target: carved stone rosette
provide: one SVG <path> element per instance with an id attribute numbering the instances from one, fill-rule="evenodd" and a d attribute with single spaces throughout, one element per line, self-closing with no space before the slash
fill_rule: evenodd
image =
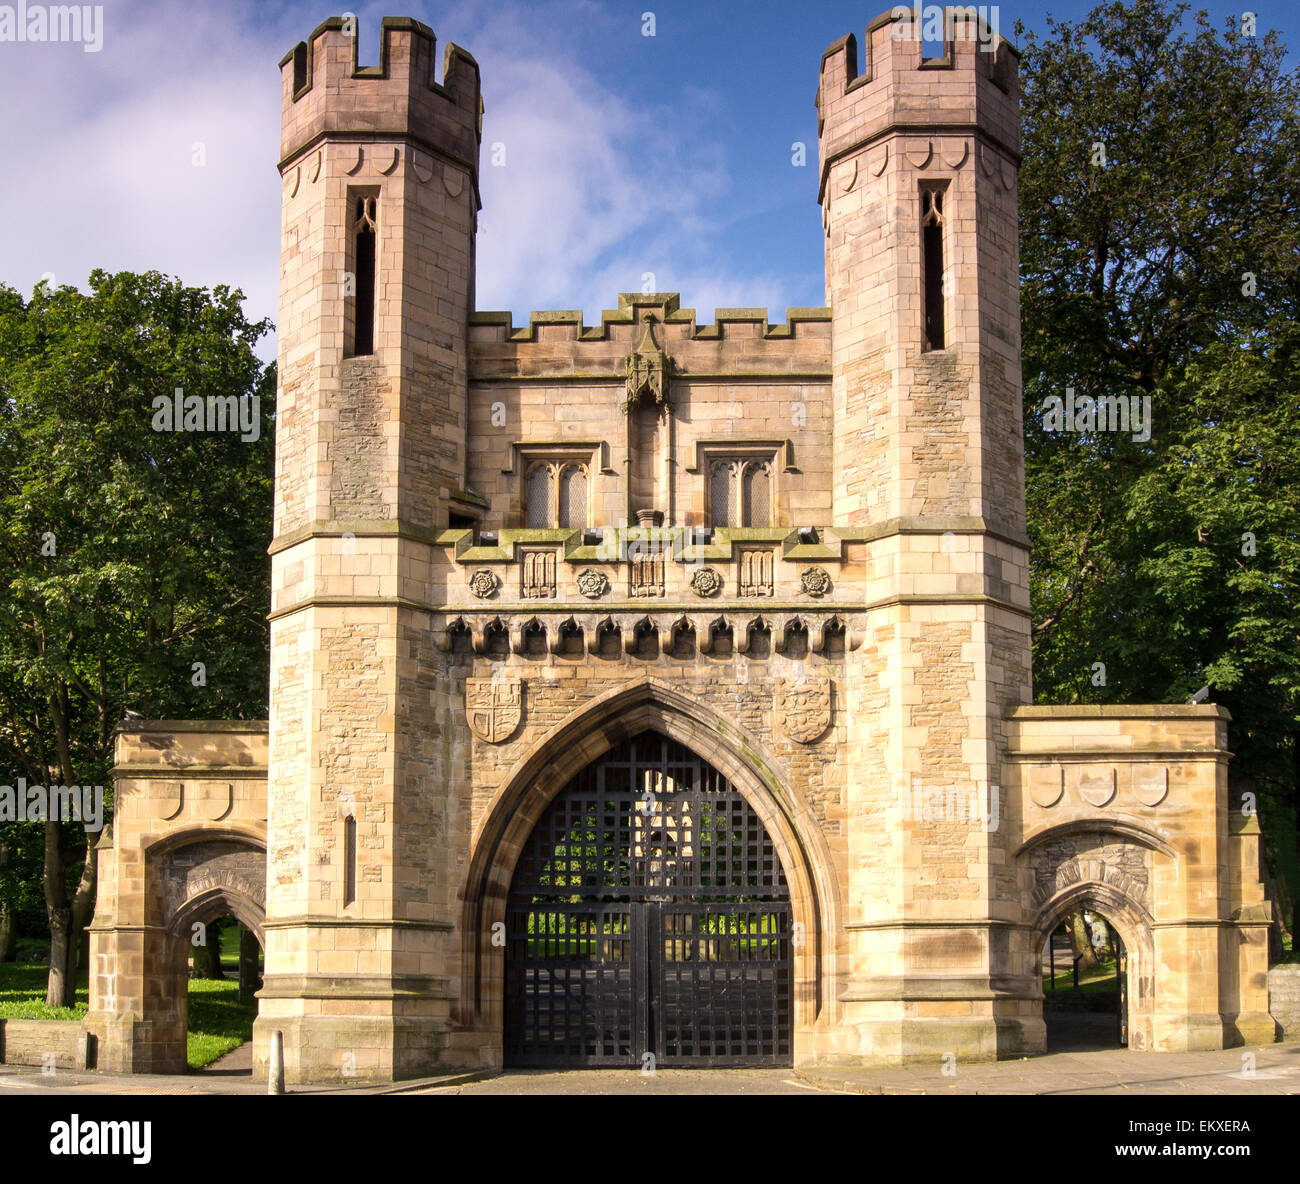
<path id="1" fill-rule="evenodd" d="M 694 573 L 690 580 L 690 585 L 697 595 L 704 597 L 716 596 L 723 586 L 723 579 L 716 570 L 712 568 L 705 567 Z"/>
<path id="2" fill-rule="evenodd" d="M 802 590 L 807 594 L 814 597 L 820 597 L 825 595 L 831 590 L 832 584 L 831 579 L 827 571 L 820 567 L 812 567 L 802 571 L 800 577 Z"/>
<path id="3" fill-rule="evenodd" d="M 586 569 L 578 575 L 576 582 L 579 592 L 584 596 L 590 599 L 598 599 L 609 591 L 609 581 L 605 573 L 592 569 Z"/>
<path id="4" fill-rule="evenodd" d="M 501 581 L 491 570 L 481 569 L 474 572 L 468 581 L 470 589 L 476 597 L 487 598 L 495 595 L 499 588 Z"/>

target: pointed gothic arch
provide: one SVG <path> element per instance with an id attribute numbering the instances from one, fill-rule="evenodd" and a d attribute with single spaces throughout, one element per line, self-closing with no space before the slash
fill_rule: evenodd
<path id="1" fill-rule="evenodd" d="M 839 926 L 838 886 L 833 875 L 834 862 L 808 804 L 784 782 L 758 742 L 730 720 L 659 681 L 649 679 L 605 695 L 586 705 L 535 744 L 497 791 L 474 838 L 462 913 L 462 985 L 456 1022 L 491 1039 L 499 1063 L 504 1009 L 505 950 L 492 936 L 503 931 L 510 888 L 519 856 L 546 808 L 578 772 L 644 731 L 656 731 L 685 746 L 720 772 L 741 793 L 770 835 L 789 885 L 794 933 L 792 988 L 796 1064 L 822 1013 L 836 1005 L 829 989 L 837 970 L 834 936 Z"/>

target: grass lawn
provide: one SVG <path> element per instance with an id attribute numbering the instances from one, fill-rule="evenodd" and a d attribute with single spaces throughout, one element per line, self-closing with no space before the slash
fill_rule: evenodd
<path id="1" fill-rule="evenodd" d="M 187 1036 L 187 1060 L 190 1070 L 202 1068 L 251 1038 L 257 1008 L 256 999 L 240 1005 L 238 998 L 238 982 L 233 979 L 220 980 L 189 980 L 189 1026 Z M 76 1020 L 84 1018 L 89 1008 L 86 975 L 79 977 L 75 1007 L 47 1007 L 44 1002 L 49 965 L 38 962 L 20 963 L 0 963 L 0 1018 L 32 1020 Z"/>
<path id="2" fill-rule="evenodd" d="M 1079 977 L 1079 992 L 1117 991 L 1118 987 L 1116 964 L 1113 960 L 1104 963 L 1099 967 L 1089 971 L 1081 971 Z M 1054 990 L 1058 991 L 1073 990 L 1073 970 L 1068 970 L 1055 976 L 1054 980 L 1047 976 L 1043 976 L 1043 988 L 1045 992 Z"/>
<path id="3" fill-rule="evenodd" d="M 84 972 L 79 976 L 75 997 L 77 1003 L 72 1007 L 48 1007 L 45 1003 L 49 969 L 47 963 L 33 962 L 0 963 L 0 1018 L 31 1020 L 76 1020 L 84 1017 L 88 1009 L 88 995 L 87 978 Z"/>
<path id="4" fill-rule="evenodd" d="M 238 983 L 236 979 L 214 980 L 191 979 L 189 983 L 189 1029 L 187 1035 L 187 1061 L 190 1069 L 202 1068 L 252 1038 L 253 1023 L 257 1012 L 256 999 L 240 1004 L 238 997 Z"/>

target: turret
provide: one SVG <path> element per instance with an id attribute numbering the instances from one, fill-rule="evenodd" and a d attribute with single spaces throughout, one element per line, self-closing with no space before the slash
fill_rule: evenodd
<path id="1" fill-rule="evenodd" d="M 819 92 L 820 198 L 826 235 L 827 297 L 832 319 L 833 499 L 835 528 L 864 530 L 867 550 L 862 592 L 868 640 L 846 671 L 847 739 L 849 977 L 842 996 L 858 1054 L 890 1060 L 935 1057 L 947 1049 L 968 1058 L 1015 1055 L 1041 1047 L 1041 1022 L 1027 1020 L 1037 987 L 1020 931 L 1008 928 L 1017 887 L 1006 871 L 1013 861 L 999 781 L 1008 750 L 1006 712 L 1030 697 L 1028 568 L 1021 429 L 1016 180 L 1018 162 L 1016 52 L 965 10 L 947 9 L 942 56 L 928 57 L 912 11 L 899 8 L 872 21 L 865 36 L 865 69 L 859 77 L 855 37 L 838 40 L 823 55 Z M 921 808 L 936 795 L 979 804 L 957 819 Z"/>
<path id="2" fill-rule="evenodd" d="M 481 103 L 477 65 L 469 55 L 449 45 L 441 83 L 435 78 L 435 34 L 414 20 L 383 20 L 379 66 L 360 68 L 353 20 L 330 19 L 282 59 L 282 238 L 271 642 L 266 975 L 256 1032 L 258 1057 L 265 1057 L 271 1030 L 282 1031 L 289 1081 L 386 1080 L 429 1071 L 444 1055 L 450 1025 L 448 940 L 457 906 L 447 822 L 463 808 L 451 773 L 456 753 L 433 742 L 454 729 L 448 671 L 429 645 L 428 614 L 415 607 L 439 598 L 430 542 L 465 495 L 469 315 L 473 306 Z"/>

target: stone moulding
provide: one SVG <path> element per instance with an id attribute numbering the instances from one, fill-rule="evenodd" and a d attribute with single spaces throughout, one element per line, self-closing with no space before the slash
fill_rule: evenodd
<path id="1" fill-rule="evenodd" d="M 784 654 L 792 631 L 801 629 L 807 632 L 807 646 L 812 652 L 831 656 L 860 648 L 866 634 L 860 623 L 834 611 L 781 612 L 764 603 L 762 614 L 751 610 L 725 611 L 707 620 L 695 616 L 699 604 L 669 604 L 656 600 L 654 606 L 595 612 L 592 605 L 530 604 L 523 613 L 435 613 L 431 626 L 442 652 L 454 652 L 457 637 L 467 638 L 469 651 L 481 656 L 491 655 L 494 637 L 502 655 L 526 653 L 522 631 L 529 629 L 539 634 L 547 654 L 562 653 L 565 633 L 579 633 L 588 652 L 599 653 L 601 633 L 618 632 L 627 642 L 639 627 L 651 627 L 662 639 L 671 637 L 674 629 L 685 619 L 695 625 L 697 643 L 703 652 L 710 652 L 710 632 L 730 632 L 736 654 L 748 654 L 751 629 L 770 633 L 772 652 Z"/>

